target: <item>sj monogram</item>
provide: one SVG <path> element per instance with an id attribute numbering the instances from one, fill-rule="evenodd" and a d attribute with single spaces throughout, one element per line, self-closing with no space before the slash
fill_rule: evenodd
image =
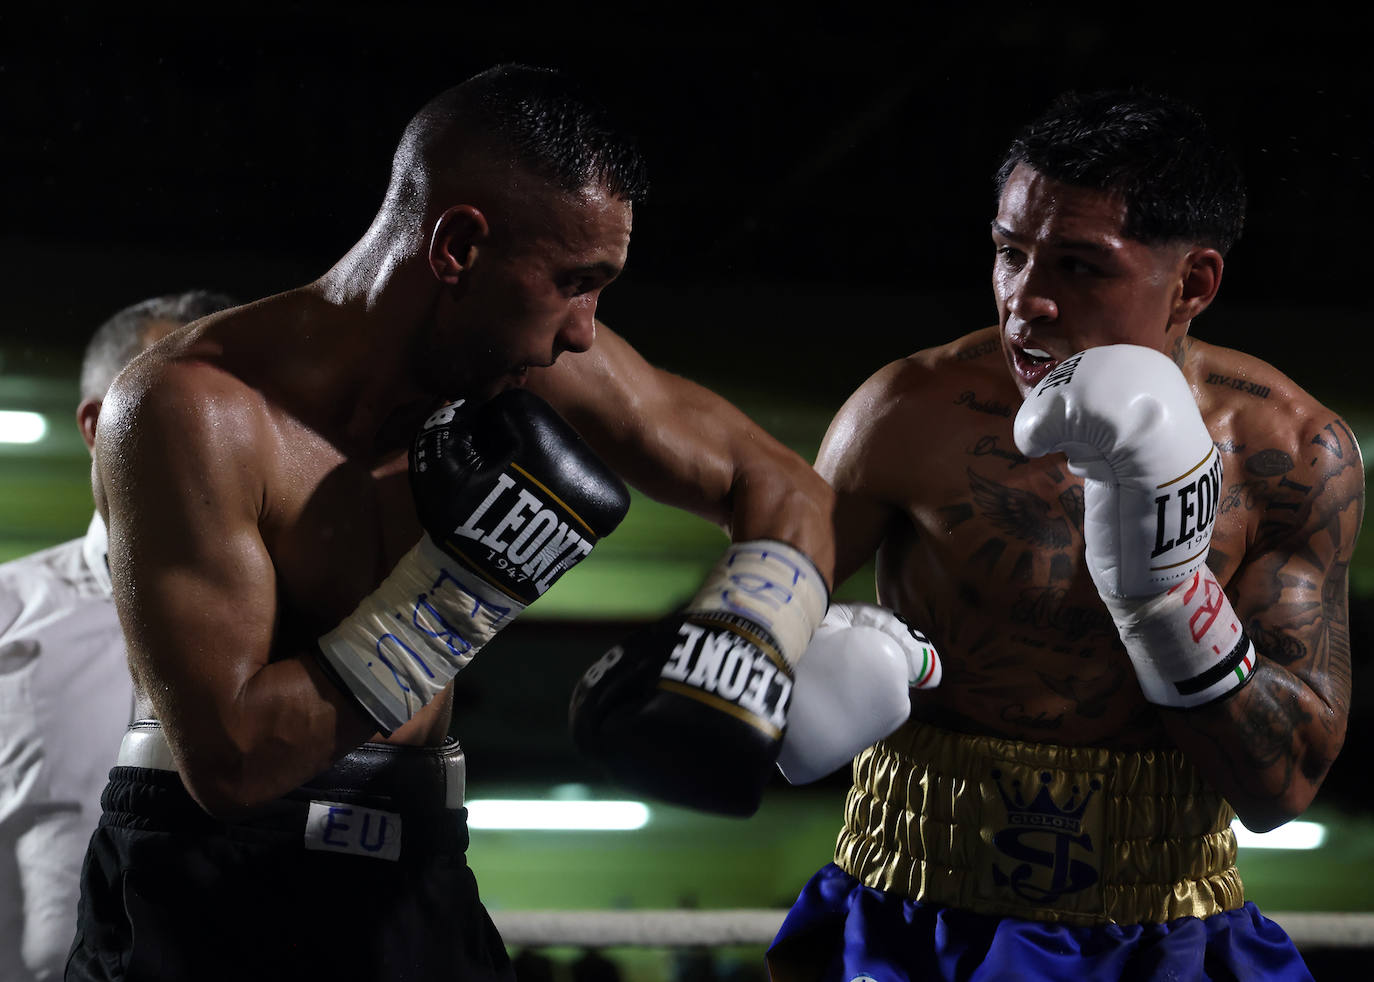
<path id="1" fill-rule="evenodd" d="M 1008 900 L 1040 907 L 1077 909 L 1086 901 L 1091 906 L 1099 888 L 1101 858 L 1096 850 L 1102 836 L 1096 828 L 1101 781 L 1094 776 L 1060 774 L 1023 768 L 1014 773 L 995 768 L 991 771 L 1002 820 L 991 823 L 991 880 L 994 892 Z"/>

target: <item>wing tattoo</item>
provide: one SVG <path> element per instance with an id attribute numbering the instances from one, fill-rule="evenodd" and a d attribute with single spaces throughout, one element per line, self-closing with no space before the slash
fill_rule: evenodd
<path id="1" fill-rule="evenodd" d="M 1073 542 L 1070 527 L 1064 518 L 1050 515 L 1050 504 L 1031 492 L 1002 485 L 981 476 L 971 469 L 966 469 L 975 505 L 1000 531 L 1034 546 L 1061 549 L 1068 547 Z"/>

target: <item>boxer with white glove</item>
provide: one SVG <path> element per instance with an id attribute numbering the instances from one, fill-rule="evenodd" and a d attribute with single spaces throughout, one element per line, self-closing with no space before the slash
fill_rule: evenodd
<path id="1" fill-rule="evenodd" d="M 676 803 L 725 814 L 752 815 L 774 770 L 787 720 L 795 670 L 828 606 L 828 588 L 809 557 L 785 543 L 768 540 L 732 544 L 685 610 L 657 622 L 606 653 L 582 675 L 570 702 L 570 728 L 576 746 L 624 786 Z"/>
<path id="2" fill-rule="evenodd" d="M 910 715 L 909 689 L 934 689 L 943 677 L 939 656 L 928 638 L 896 613 L 871 603 L 832 604 L 797 667 L 787 725 L 778 759 L 778 768 L 791 785 L 801 785 L 821 779 L 849 762 L 856 753 L 892 733 Z"/>
<path id="3" fill-rule="evenodd" d="M 1256 658 L 1254 648 L 1206 561 L 1222 485 L 1222 463 L 1184 376 L 1172 360 L 1151 348 L 1118 344 L 1087 349 L 1065 360 L 1037 384 L 1016 415 L 1015 444 L 1029 457 L 1063 451 L 1071 471 L 1084 479 L 1084 534 L 1089 572 L 1121 635 L 1147 701 L 1163 706 L 1190 709 L 1230 696 L 1253 676 Z"/>
<path id="4" fill-rule="evenodd" d="M 476 408 L 457 401 L 438 410 L 424 423 L 410 451 L 410 485 L 424 535 L 352 614 L 318 641 L 324 663 L 388 735 L 434 698 L 482 647 L 618 525 L 630 506 L 629 490 L 547 403 L 524 389 L 511 389 Z"/>

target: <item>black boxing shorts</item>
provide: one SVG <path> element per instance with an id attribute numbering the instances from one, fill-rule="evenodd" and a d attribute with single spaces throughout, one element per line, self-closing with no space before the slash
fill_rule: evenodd
<path id="1" fill-rule="evenodd" d="M 479 899 L 477 885 L 464 857 L 469 838 L 462 800 L 463 758 L 456 742 L 433 749 L 367 743 L 308 784 L 239 821 L 218 821 L 202 811 L 182 786 L 159 732 L 142 721 L 131 728 L 102 797 L 103 813 L 84 860 L 76 935 L 64 977 L 70 982 L 144 982 L 247 979 L 414 980 L 452 979 L 512 981 L 513 974 L 503 942 Z"/>

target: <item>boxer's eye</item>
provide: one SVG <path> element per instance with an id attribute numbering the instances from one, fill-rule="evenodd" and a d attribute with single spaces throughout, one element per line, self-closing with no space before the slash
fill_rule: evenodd
<path id="1" fill-rule="evenodd" d="M 1018 268 L 1024 264 L 1025 258 L 1024 254 L 1019 250 L 1007 245 L 997 247 L 996 254 L 1000 262 L 1013 268 Z"/>

